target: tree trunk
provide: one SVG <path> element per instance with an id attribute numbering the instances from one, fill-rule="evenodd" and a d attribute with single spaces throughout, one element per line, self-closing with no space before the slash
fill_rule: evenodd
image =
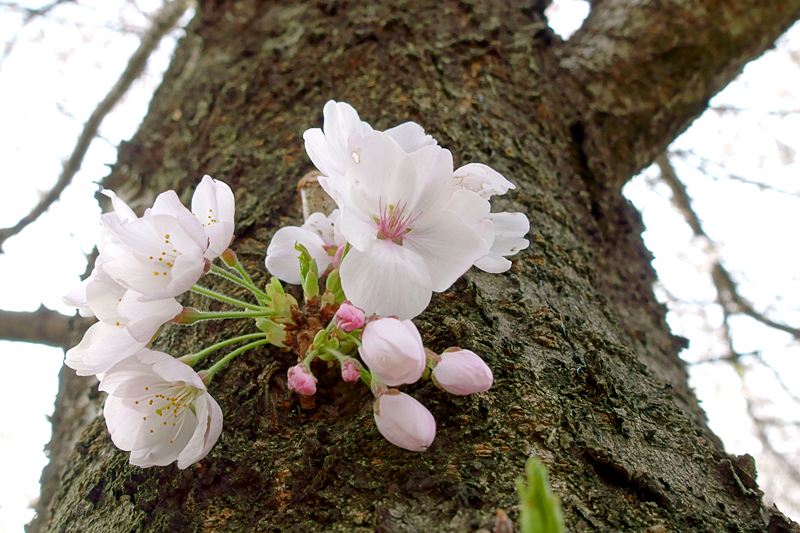
<path id="1" fill-rule="evenodd" d="M 228 182 L 235 192 L 238 207 L 235 251 L 262 284 L 268 277 L 262 264 L 269 239 L 279 226 L 302 221 L 295 185 L 313 167 L 303 149 L 302 131 L 321 124 L 321 108 L 329 98 L 349 102 L 379 130 L 413 119 L 453 152 L 456 165 L 475 161 L 491 165 L 518 186 L 495 204 L 495 210 L 525 211 L 531 220 L 530 245 L 507 274 L 493 276 L 473 269 L 415 320 L 427 346 L 438 351 L 454 344 L 478 352 L 495 372 L 495 385 L 489 392 L 464 398 L 448 395 L 428 384 L 413 391 L 437 418 L 437 438 L 426 453 L 411 453 L 387 444 L 372 423 L 371 396 L 365 388 L 343 383 L 335 372 L 321 375 L 316 408 L 304 411 L 286 385 L 286 368 L 295 362 L 277 349 L 259 348 L 236 359 L 209 385 L 226 418 L 222 436 L 207 458 L 187 469 L 129 467 L 127 455 L 112 446 L 101 415 L 84 428 L 86 416 L 96 416 L 103 399 L 90 382 L 63 375 L 42 501 L 31 532 L 258 531 L 464 532 L 491 528 L 498 507 L 518 517 L 514 482 L 529 455 L 541 456 L 562 503 L 568 531 L 694 532 L 797 531 L 777 510 L 764 510 L 752 458 L 728 456 L 708 428 L 677 354 L 686 341 L 671 335 L 650 287 L 655 278 L 642 238 L 639 214 L 620 196 L 621 185 L 657 155 L 749 61 L 762 53 L 800 14 L 800 1 L 720 0 L 598 0 L 580 32 L 565 44 L 552 34 L 539 11 L 546 3 L 517 0 L 400 0 L 383 3 L 329 0 L 268 2 L 219 0 L 202 3 L 136 137 L 121 147 L 118 162 L 104 183 L 141 211 L 162 190 L 175 188 L 185 202 L 204 173 Z M 250 321 L 230 321 L 185 328 L 168 324 L 155 346 L 176 356 L 253 328 Z M 183 304 L 209 308 L 199 297 L 187 295 Z"/>

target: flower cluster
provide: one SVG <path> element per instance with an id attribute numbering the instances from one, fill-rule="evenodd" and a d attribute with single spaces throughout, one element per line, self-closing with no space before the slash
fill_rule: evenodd
<path id="1" fill-rule="evenodd" d="M 96 375 L 108 396 L 103 413 L 114 444 L 130 453 L 130 463 L 143 467 L 171 464 L 183 469 L 206 456 L 222 432 L 222 411 L 205 387 L 218 370 L 239 354 L 268 343 L 297 355 L 297 364 L 287 370 L 288 387 L 299 395 L 302 407 L 313 407 L 318 383 L 311 367 L 316 360 L 339 366 L 344 382 L 364 381 L 375 397 L 373 408 L 376 427 L 387 440 L 407 450 L 425 451 L 435 438 L 436 424 L 428 409 L 397 388 L 429 378 L 440 389 L 459 396 L 487 391 L 494 383 L 491 370 L 477 354 L 454 346 L 439 354 L 425 348 L 412 319 L 426 309 L 434 292 L 445 291 L 472 266 L 493 274 L 507 271 L 512 263 L 506 258 L 527 246 L 528 219 L 522 213 L 492 213 L 489 199 L 515 187 L 487 165 L 472 163 L 454 170 L 452 156 L 417 124 L 409 122 L 382 132 L 373 130 L 348 104 L 330 101 L 324 107 L 324 128 L 305 131 L 306 150 L 322 175 L 318 181 L 339 207 L 330 214 L 313 213 L 302 226 L 279 228 L 268 246 L 265 263 L 273 278 L 263 287 L 256 286 L 229 247 L 234 233 L 234 198 L 229 186 L 205 175 L 193 195 L 190 212 L 172 190 L 161 194 L 141 218 L 111 191 L 103 191 L 113 201 L 113 212 L 102 215 L 97 257 L 92 274 L 63 300 L 99 320 L 66 355 L 66 363 L 80 375 Z M 257 331 L 224 340 L 195 353 L 175 357 L 147 348 L 166 321 L 187 326 L 206 319 L 253 318 Z M 236 306 L 236 311 L 208 312 L 182 306 L 175 298 L 189 290 Z M 249 290 L 256 303 L 236 299 L 197 284 L 209 272 Z M 247 341 L 198 373 L 192 367 L 213 351 Z M 286 291 L 278 280 L 302 286 L 302 303 Z M 223 267 L 212 264 L 219 257 Z"/>
<path id="2" fill-rule="evenodd" d="M 303 274 L 298 271 L 297 258 L 304 253 L 314 259 L 321 272 L 332 275 L 349 301 L 340 307 L 338 327 L 349 337 L 369 371 L 363 376 L 375 395 L 374 412 L 377 429 L 392 443 L 415 452 L 427 449 L 436 434 L 433 417 L 418 401 L 394 388 L 431 376 L 436 385 L 452 394 L 465 395 L 490 389 L 493 381 L 491 370 L 474 352 L 453 347 L 438 355 L 426 351 L 412 319 L 426 309 L 434 292 L 445 291 L 472 266 L 491 273 L 503 273 L 512 266 L 507 257 L 527 247 L 528 219 L 523 213 L 491 213 L 490 197 L 505 194 L 513 185 L 496 171 L 483 164 L 471 163 L 454 170 L 452 155 L 413 121 L 384 131 L 376 131 L 347 103 L 330 101 L 323 107 L 324 127 L 307 130 L 304 137 L 307 152 L 321 174 L 318 181 L 339 207 L 328 216 L 316 212 L 300 227 L 282 227 L 274 236 L 267 251 L 266 266 L 272 275 L 288 283 L 303 283 Z M 314 358 L 335 352 L 342 366 L 343 379 L 353 378 L 356 361 L 344 357 L 338 347 L 328 347 L 331 337 L 338 342 L 340 335 L 329 332 L 328 338 L 316 339 L 314 347 L 290 373 L 290 388 L 304 397 L 316 393 L 316 382 L 309 368 Z M 356 314 L 363 324 L 363 316 L 370 317 L 365 326 L 350 318 Z"/>
<path id="3" fill-rule="evenodd" d="M 96 316 L 99 321 L 89 328 L 81 342 L 67 352 L 65 363 L 80 375 L 97 375 L 100 380 L 100 390 L 110 393 L 103 411 L 113 441 L 118 448 L 131 452 L 131 463 L 143 467 L 168 464 L 176 460 L 182 469 L 205 456 L 220 434 L 222 423 L 221 409 L 206 391 L 206 384 L 190 367 L 166 354 L 145 348 L 164 323 L 178 317 L 185 310 L 175 297 L 191 288 L 205 272 L 209 263 L 226 249 L 233 237 L 234 197 L 226 184 L 205 175 L 192 198 L 192 212 L 183 206 L 174 191 L 167 191 L 156 198 L 154 205 L 139 219 L 128 205 L 109 190 L 103 191 L 112 201 L 114 212 L 102 215 L 97 257 L 93 271 L 81 285 L 64 297 L 64 303 L 77 307 L 82 316 Z"/>

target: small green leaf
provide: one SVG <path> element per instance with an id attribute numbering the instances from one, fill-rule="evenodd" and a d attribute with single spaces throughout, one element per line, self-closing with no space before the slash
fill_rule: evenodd
<path id="1" fill-rule="evenodd" d="M 521 503 L 520 510 L 520 523 L 521 533 L 564 533 L 564 527 L 559 498 L 553 494 L 547 478 L 547 471 L 538 458 L 532 456 L 526 463 L 526 480 L 521 477 L 517 478 L 516 484 Z"/>

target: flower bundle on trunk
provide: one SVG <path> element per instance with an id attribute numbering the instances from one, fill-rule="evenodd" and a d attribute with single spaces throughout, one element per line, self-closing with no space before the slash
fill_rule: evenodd
<path id="1" fill-rule="evenodd" d="M 411 451 L 425 451 L 436 436 L 435 419 L 422 404 L 396 387 L 431 378 L 439 388 L 456 395 L 479 393 L 492 387 L 493 373 L 477 354 L 454 346 L 439 354 L 425 348 L 412 319 L 426 309 L 433 292 L 444 292 L 473 265 L 489 273 L 504 273 L 512 264 L 507 258 L 527 246 L 528 219 L 522 213 L 491 213 L 490 197 L 515 187 L 487 165 L 473 163 L 454 170 L 452 155 L 413 121 L 382 132 L 373 130 L 349 104 L 331 101 L 324 106 L 324 128 L 305 131 L 306 150 L 321 174 L 318 182 L 339 207 L 330 213 L 312 213 L 301 226 L 278 229 L 267 249 L 266 266 L 273 277 L 265 287 L 257 287 L 229 247 L 234 233 L 234 197 L 228 185 L 205 175 L 193 195 L 190 212 L 172 191 L 163 192 L 141 218 L 111 191 L 103 191 L 113 202 L 114 212 L 103 215 L 96 263 L 90 277 L 63 299 L 85 315 L 99 318 L 78 345 L 67 352 L 66 363 L 80 375 L 97 375 L 108 397 L 103 411 L 114 445 L 131 453 L 130 463 L 142 467 L 176 463 L 183 469 L 205 457 L 222 432 L 222 410 L 207 391 L 207 384 L 226 363 L 243 352 L 268 344 L 298 352 L 298 362 L 287 371 L 288 387 L 301 396 L 301 403 L 312 406 L 318 383 L 310 367 L 316 359 L 339 365 L 343 381 L 365 383 L 375 396 L 373 411 L 377 429 L 391 443 Z M 194 353 L 176 357 L 146 348 L 165 322 L 189 325 L 202 320 L 253 317 L 256 328 L 254 333 L 233 337 Z M 202 287 L 197 282 L 209 272 L 249 289 L 256 303 L 243 301 Z M 175 298 L 188 290 L 231 304 L 237 311 L 207 312 L 181 306 Z M 236 343 L 244 343 L 201 372 L 193 369 L 207 354 Z M 303 287 L 303 304 L 285 291 L 279 280 Z M 224 266 L 212 264 L 218 257 Z"/>

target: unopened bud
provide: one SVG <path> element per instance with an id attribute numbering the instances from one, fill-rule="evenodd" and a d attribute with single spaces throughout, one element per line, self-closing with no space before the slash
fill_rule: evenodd
<path id="1" fill-rule="evenodd" d="M 441 360 L 435 366 L 432 373 L 434 383 L 447 392 L 457 395 L 466 395 L 489 390 L 493 383 L 493 375 L 491 370 L 481 358 L 472 351 L 456 348 L 449 348 L 440 355 Z"/>
<path id="2" fill-rule="evenodd" d="M 307 367 L 299 364 L 288 369 L 288 386 L 290 390 L 304 396 L 313 396 L 316 392 L 316 379 Z"/>
<path id="3" fill-rule="evenodd" d="M 349 333 L 364 327 L 365 319 L 365 313 L 360 309 L 352 305 L 349 301 L 345 301 L 339 308 L 335 315 L 336 325 L 339 329 L 347 333 Z"/>
<path id="4" fill-rule="evenodd" d="M 425 451 L 434 440 L 436 432 L 435 420 L 432 415 L 422 404 L 412 397 L 395 389 L 391 389 L 378 397 L 373 405 L 374 417 L 376 425 L 381 434 L 392 444 L 410 451 Z"/>
<path id="5" fill-rule="evenodd" d="M 354 359 L 347 359 L 342 363 L 341 367 L 342 379 L 347 382 L 355 382 L 360 379 L 361 369 L 361 364 Z"/>

